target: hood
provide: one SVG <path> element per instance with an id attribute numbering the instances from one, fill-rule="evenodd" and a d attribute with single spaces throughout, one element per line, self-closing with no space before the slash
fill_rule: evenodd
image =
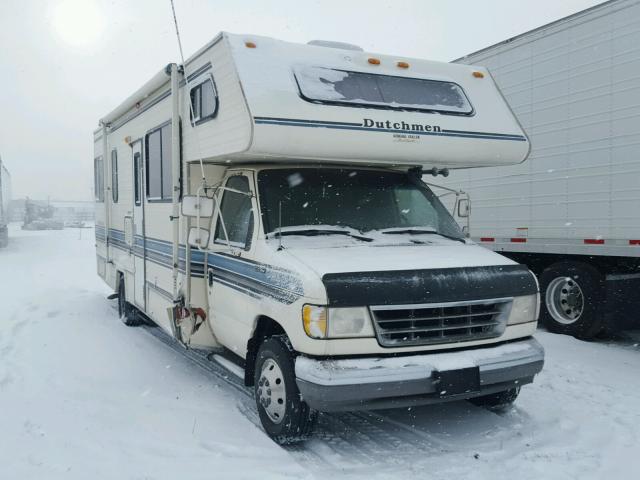
<path id="1" fill-rule="evenodd" d="M 504 265 L 512 265 L 516 263 L 492 251 L 472 243 L 464 244 L 455 241 L 444 240 L 423 245 L 368 245 L 346 246 L 343 242 L 342 246 L 332 245 L 323 248 L 317 245 L 306 247 L 294 245 L 286 249 L 287 253 L 322 277 L 330 273 L 362 272 L 469 267 Z"/>

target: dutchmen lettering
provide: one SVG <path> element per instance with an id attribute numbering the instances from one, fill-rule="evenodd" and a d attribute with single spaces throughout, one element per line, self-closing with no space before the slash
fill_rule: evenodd
<path id="1" fill-rule="evenodd" d="M 384 121 L 374 121 L 373 119 L 365 118 L 364 117 L 362 125 L 363 127 L 368 128 L 403 131 L 438 132 L 442 132 L 441 127 L 437 125 L 419 124 L 414 123 L 410 124 L 404 121 L 400 122 L 392 122 L 388 120 Z"/>

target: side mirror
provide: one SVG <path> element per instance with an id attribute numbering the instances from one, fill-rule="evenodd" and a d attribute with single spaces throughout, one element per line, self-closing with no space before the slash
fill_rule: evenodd
<path id="1" fill-rule="evenodd" d="M 188 243 L 193 246 L 200 248 L 206 248 L 209 242 L 209 232 L 206 228 L 202 228 L 193 227 L 189 229 L 188 239 Z"/>
<path id="2" fill-rule="evenodd" d="M 460 199 L 458 202 L 457 209 L 457 213 L 458 217 L 463 218 L 468 218 L 470 215 L 470 200 L 468 199 Z"/>
<path id="3" fill-rule="evenodd" d="M 211 198 L 192 195 L 194 196 L 184 196 L 182 200 L 181 211 L 183 216 L 196 217 L 198 216 L 208 218 L 213 217 L 214 207 L 214 200 Z"/>

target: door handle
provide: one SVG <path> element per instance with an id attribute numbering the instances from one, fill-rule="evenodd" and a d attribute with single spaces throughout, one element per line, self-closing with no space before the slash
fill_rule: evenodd
<path id="1" fill-rule="evenodd" d="M 210 267 L 207 271 L 207 272 L 208 285 L 211 287 L 213 283 L 213 269 L 211 268 Z"/>
<path id="2" fill-rule="evenodd" d="M 266 273 L 267 269 L 266 266 L 262 265 L 256 265 L 255 268 L 255 270 L 261 273 Z"/>

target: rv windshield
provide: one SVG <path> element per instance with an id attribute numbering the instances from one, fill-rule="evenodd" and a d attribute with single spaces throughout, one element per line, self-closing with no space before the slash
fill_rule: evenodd
<path id="1" fill-rule="evenodd" d="M 402 233 L 414 234 L 420 229 L 422 233 L 439 233 L 445 236 L 460 239 L 464 237 L 458 225 L 432 191 L 424 184 L 411 178 L 407 173 L 390 171 L 337 168 L 298 168 L 265 170 L 257 174 L 262 215 L 266 233 L 275 232 L 279 227 L 312 226 L 340 226 L 351 227 L 361 232 L 390 229 L 406 229 Z"/>

